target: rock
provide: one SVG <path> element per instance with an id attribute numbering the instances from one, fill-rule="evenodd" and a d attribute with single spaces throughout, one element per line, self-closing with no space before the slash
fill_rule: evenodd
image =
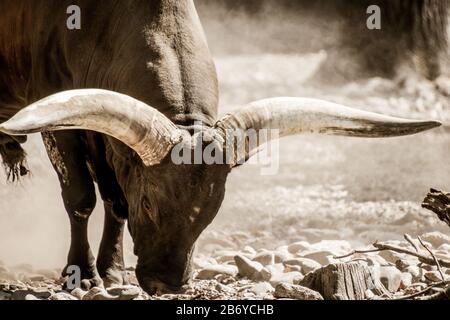
<path id="1" fill-rule="evenodd" d="M 327 265 L 333 262 L 333 258 L 334 254 L 330 251 L 328 250 L 325 250 L 321 251 L 317 251 L 304 254 L 302 254 L 302 257 L 307 258 L 313 260 L 317 262 L 322 266 L 323 265 Z"/>
<path id="2" fill-rule="evenodd" d="M 372 291 L 372 290 L 369 289 L 365 291 L 365 296 L 367 300 L 371 300 L 377 297 L 375 295 Z"/>
<path id="3" fill-rule="evenodd" d="M 320 293 L 326 300 L 364 300 L 368 289 L 372 290 L 375 295 L 379 295 L 388 294 L 377 275 L 378 271 L 376 267 L 370 267 L 363 263 L 351 262 L 353 263 L 337 263 L 326 266 L 309 273 L 298 284 L 309 288 Z"/>
<path id="4" fill-rule="evenodd" d="M 113 296 L 109 294 L 108 293 L 105 289 L 97 287 L 94 287 L 91 289 L 84 295 L 82 300 L 118 300 L 118 298 L 117 296 Z"/>
<path id="5" fill-rule="evenodd" d="M 401 276 L 401 283 L 400 287 L 401 289 L 405 289 L 411 286 L 411 285 L 413 281 L 413 277 L 410 273 L 404 272 Z"/>
<path id="6" fill-rule="evenodd" d="M 215 287 L 216 290 L 223 293 L 230 294 L 234 294 L 235 292 L 235 290 L 234 290 L 228 286 L 218 283 Z"/>
<path id="7" fill-rule="evenodd" d="M 279 283 L 275 289 L 274 296 L 277 298 L 287 298 L 301 300 L 323 300 L 323 297 L 317 292 L 305 287 L 288 283 Z"/>
<path id="8" fill-rule="evenodd" d="M 292 259 L 286 260 L 282 263 L 286 266 L 287 265 L 292 265 L 301 267 L 301 273 L 306 274 L 319 268 L 321 268 L 321 265 L 317 262 L 311 259 L 307 258 L 296 258 Z"/>
<path id="9" fill-rule="evenodd" d="M 300 241 L 298 242 L 293 243 L 287 247 L 288 251 L 288 252 L 292 254 L 295 254 L 299 252 L 307 250 L 310 248 L 310 244 L 308 242 L 304 241 Z"/>
<path id="10" fill-rule="evenodd" d="M 424 275 L 425 279 L 426 279 L 432 282 L 439 282 L 443 281 L 441 277 L 439 272 L 437 271 L 428 271 L 427 273 L 426 271 Z"/>
<path id="11" fill-rule="evenodd" d="M 289 251 L 288 250 L 288 246 L 283 246 L 279 247 L 273 252 L 274 254 L 275 263 L 281 263 L 286 260 L 291 258 L 292 257 Z"/>
<path id="12" fill-rule="evenodd" d="M 252 279 L 256 276 L 258 276 L 260 271 L 263 269 L 263 265 L 258 262 L 254 261 L 251 260 L 243 256 L 239 255 L 238 255 L 234 257 L 236 265 L 237 266 L 239 275 L 243 277 L 248 277 L 246 278 Z"/>
<path id="13" fill-rule="evenodd" d="M 422 269 L 417 266 L 410 266 L 406 268 L 403 271 L 408 273 L 412 275 L 413 281 L 421 281 L 423 274 Z"/>
<path id="14" fill-rule="evenodd" d="M 273 276 L 273 274 L 284 273 L 285 267 L 282 263 L 278 263 L 276 264 L 265 266 L 265 270 L 266 268 Z"/>
<path id="15" fill-rule="evenodd" d="M 432 232 L 426 233 L 421 236 L 422 240 L 429 242 L 434 248 L 437 248 L 444 244 L 450 244 L 450 236 L 447 235 L 436 231 Z"/>
<path id="16" fill-rule="evenodd" d="M 10 290 L 10 286 L 9 284 L 5 282 L 6 283 L 1 282 L 3 283 L 0 283 L 0 291 L 8 291 Z"/>
<path id="17" fill-rule="evenodd" d="M 241 252 L 242 255 L 249 256 L 253 256 L 253 258 L 256 254 L 256 253 L 255 249 L 250 246 L 246 246 Z"/>
<path id="18" fill-rule="evenodd" d="M 53 294 L 50 298 L 50 300 L 61 300 L 65 301 L 74 300 L 80 300 L 70 294 L 63 292 Z"/>
<path id="19" fill-rule="evenodd" d="M 205 269 L 200 270 L 196 277 L 197 279 L 204 280 L 209 280 L 214 279 L 217 275 L 221 275 L 221 274 L 230 276 L 235 277 L 238 273 L 238 267 L 231 265 L 210 265 L 204 268 Z"/>
<path id="20" fill-rule="evenodd" d="M 380 280 L 381 282 L 388 291 L 394 293 L 398 291 L 399 290 L 402 279 L 402 274 L 396 267 L 390 266 L 383 266 L 379 268 L 379 272 Z"/>
<path id="21" fill-rule="evenodd" d="M 402 271 L 404 271 L 409 267 L 413 266 L 417 266 L 419 263 L 419 262 L 418 258 L 414 257 L 411 257 L 407 259 L 401 259 L 397 260 L 395 264 L 398 269 Z"/>
<path id="22" fill-rule="evenodd" d="M 28 301 L 39 300 L 43 300 L 38 298 L 32 294 L 27 294 L 24 299 L 24 300 Z"/>
<path id="23" fill-rule="evenodd" d="M 265 266 L 259 273 L 259 274 L 256 280 L 261 281 L 269 281 L 272 277 L 272 272 L 268 269 Z"/>
<path id="24" fill-rule="evenodd" d="M 142 292 L 140 288 L 136 286 L 130 285 L 123 285 L 125 286 L 120 286 L 107 289 L 108 294 L 112 295 L 113 296 L 119 296 L 119 300 L 132 300 L 138 297 L 141 293 Z"/>
<path id="25" fill-rule="evenodd" d="M 298 272 L 302 273 L 302 268 L 300 266 L 296 265 L 292 265 L 286 264 L 285 267 L 284 271 L 285 273 L 288 272 Z"/>
<path id="26" fill-rule="evenodd" d="M 297 284 L 303 279 L 303 275 L 299 272 L 293 272 L 281 273 L 273 274 L 270 280 L 270 284 L 274 287 L 280 283 L 284 283 Z"/>
<path id="27" fill-rule="evenodd" d="M 423 264 L 425 265 L 421 265 L 421 267 L 423 270 L 430 271 L 437 271 L 437 266 L 433 265 Z"/>
<path id="28" fill-rule="evenodd" d="M 275 255 L 271 252 L 260 252 L 262 253 L 258 253 L 252 260 L 258 262 L 264 266 L 275 264 Z"/>
<path id="29" fill-rule="evenodd" d="M 51 293 L 47 291 L 43 291 L 25 290 L 18 290 L 13 292 L 11 299 L 14 300 L 27 300 L 27 296 L 30 296 L 30 299 L 36 300 L 47 299 L 51 296 Z M 35 298 L 31 298 L 32 295 Z"/>
<path id="30" fill-rule="evenodd" d="M 270 283 L 266 282 L 260 282 L 253 286 L 250 290 L 255 294 L 258 296 L 263 297 L 268 294 L 274 292 L 275 289 L 274 289 Z"/>
<path id="31" fill-rule="evenodd" d="M 409 256 L 403 254 L 388 250 L 386 250 L 378 253 L 379 255 L 380 256 L 385 259 L 385 261 L 389 262 L 390 263 L 395 264 L 397 260 L 401 260 L 408 259 Z"/>
<path id="32" fill-rule="evenodd" d="M 70 294 L 80 300 L 83 300 L 83 298 L 87 293 L 87 291 L 85 291 L 80 288 L 76 288 L 72 290 Z"/>
<path id="33" fill-rule="evenodd" d="M 366 260 L 369 266 L 386 266 L 390 265 L 385 259 L 377 254 L 375 255 L 373 255 L 365 257 Z"/>
<path id="34" fill-rule="evenodd" d="M 216 258 L 217 263 L 225 263 L 233 261 L 234 263 L 234 258 L 235 256 L 241 254 L 237 251 L 229 250 L 221 250 L 216 252 L 215 251 L 214 255 Z M 248 257 L 248 256 L 244 254 L 244 256 Z"/>
<path id="35" fill-rule="evenodd" d="M 2 301 L 11 300 L 12 294 L 10 293 L 4 292 L 0 290 L 0 301 Z"/>
<path id="36" fill-rule="evenodd" d="M 450 243 L 445 243 L 441 245 L 438 248 L 439 251 L 441 251 L 445 252 L 450 253 Z"/>

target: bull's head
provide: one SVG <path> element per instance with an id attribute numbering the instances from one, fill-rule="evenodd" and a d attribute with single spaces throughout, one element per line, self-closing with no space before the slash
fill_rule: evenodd
<path id="1" fill-rule="evenodd" d="M 62 92 L 39 101 L 21 111 L 9 121 L 0 126 L 0 131 L 14 136 L 47 131 L 75 129 L 91 130 L 108 135 L 111 148 L 107 148 L 107 159 L 115 172 L 129 206 L 129 226 L 138 258 L 137 275 L 140 283 L 145 290 L 152 293 L 160 287 L 178 288 L 188 280 L 191 258 L 194 244 L 199 235 L 214 218 L 223 200 L 226 178 L 233 167 L 238 163 L 239 157 L 235 152 L 221 164 L 175 164 L 171 156 L 172 150 L 181 143 L 191 149 L 204 148 L 212 143 L 222 146 L 221 150 L 231 150 L 224 145 L 227 130 L 249 130 L 278 129 L 280 137 L 303 133 L 316 133 L 363 137 L 389 137 L 413 134 L 439 126 L 437 121 L 411 121 L 362 111 L 323 101 L 299 98 L 279 98 L 259 101 L 242 107 L 218 121 L 214 127 L 204 128 L 206 139 L 198 140 L 192 133 L 178 126 L 157 110 L 128 96 L 108 91 L 91 89 Z M 264 141 L 260 141 L 255 145 L 244 145 L 244 159 L 248 159 Z"/>

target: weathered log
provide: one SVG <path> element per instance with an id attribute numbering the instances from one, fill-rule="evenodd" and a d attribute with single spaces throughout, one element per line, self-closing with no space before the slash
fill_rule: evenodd
<path id="1" fill-rule="evenodd" d="M 371 290 L 376 296 L 391 295 L 383 285 L 372 269 L 366 265 L 361 263 L 335 263 L 316 270 L 307 274 L 303 280 L 299 284 L 318 292 L 327 300 L 362 300 L 367 299 L 366 291 Z"/>
<path id="2" fill-rule="evenodd" d="M 440 220 L 444 222 L 450 227 L 450 193 L 446 193 L 433 189 L 432 188 L 425 198 L 422 204 L 422 207 L 429 210 L 433 212 L 437 215 Z"/>

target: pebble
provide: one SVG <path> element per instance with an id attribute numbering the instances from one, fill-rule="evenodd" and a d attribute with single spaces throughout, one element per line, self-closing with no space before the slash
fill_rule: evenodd
<path id="1" fill-rule="evenodd" d="M 326 265 L 327 265 L 334 262 L 333 256 L 334 256 L 333 252 L 332 252 L 328 250 L 324 250 L 322 251 L 318 251 L 307 253 L 302 255 L 303 258 L 307 258 L 315 261 L 321 265 L 321 266 Z"/>
<path id="2" fill-rule="evenodd" d="M 417 266 L 419 263 L 419 262 L 418 258 L 414 257 L 409 257 L 411 258 L 404 259 L 400 259 L 395 262 L 395 264 L 398 269 L 402 271 L 404 271 L 409 267 L 413 266 Z"/>
<path id="3" fill-rule="evenodd" d="M 87 291 L 85 291 L 80 288 L 76 288 L 74 289 L 69 293 L 73 296 L 80 300 L 83 300 L 83 298 L 87 293 Z"/>
<path id="4" fill-rule="evenodd" d="M 365 291 L 365 298 L 369 300 L 374 299 L 375 297 L 375 295 L 372 290 L 369 289 Z"/>
<path id="5" fill-rule="evenodd" d="M 141 290 L 139 287 L 131 285 L 127 285 L 123 286 L 120 286 L 107 289 L 107 291 L 110 295 L 115 296 L 119 296 L 119 300 L 132 300 L 136 298 L 141 294 Z"/>
<path id="6" fill-rule="evenodd" d="M 51 294 L 50 292 L 46 291 L 23 290 L 22 290 L 18 290 L 13 292 L 11 299 L 14 300 L 27 300 L 27 296 L 34 297 L 29 299 L 37 300 L 46 299 L 50 298 Z"/>
<path id="7" fill-rule="evenodd" d="M 398 291 L 400 287 L 402 279 L 402 273 L 396 268 L 392 266 L 383 266 L 379 268 L 380 273 L 380 280 L 387 290 L 393 293 Z"/>
<path id="8" fill-rule="evenodd" d="M 269 282 L 262 282 L 258 283 L 251 288 L 251 291 L 258 296 L 263 297 L 268 294 L 274 292 L 275 290 Z"/>
<path id="9" fill-rule="evenodd" d="M 286 298 L 302 300 L 323 300 L 323 297 L 317 292 L 305 287 L 288 283 L 279 283 L 275 289 L 274 296 L 277 298 Z"/>
<path id="10" fill-rule="evenodd" d="M 268 268 L 264 267 L 259 273 L 258 279 L 256 280 L 261 281 L 268 281 L 272 278 L 272 274 L 273 274 Z"/>
<path id="11" fill-rule="evenodd" d="M 236 276 L 238 273 L 238 267 L 231 265 L 210 265 L 200 270 L 196 277 L 198 279 L 203 280 L 207 280 L 214 279 L 217 275 L 221 275 Z"/>
<path id="12" fill-rule="evenodd" d="M 84 295 L 82 300 L 118 300 L 118 298 L 117 296 L 113 296 L 109 294 L 108 293 L 105 289 L 97 287 L 93 287 Z"/>
<path id="13" fill-rule="evenodd" d="M 230 294 L 234 294 L 235 292 L 235 290 L 229 286 L 228 286 L 218 283 L 215 287 L 216 290 L 220 292 Z"/>
<path id="14" fill-rule="evenodd" d="M 4 292 L 0 290 L 0 301 L 11 300 L 12 294 L 5 292 Z"/>
<path id="15" fill-rule="evenodd" d="M 437 271 L 437 267 L 433 265 L 432 265 L 425 264 L 421 266 L 422 269 L 428 271 Z"/>
<path id="16" fill-rule="evenodd" d="M 439 272 L 437 271 L 428 271 L 427 273 L 426 271 L 424 275 L 425 279 L 426 279 L 432 282 L 440 282 L 442 281 L 442 277 L 441 277 Z"/>
<path id="17" fill-rule="evenodd" d="M 248 279 L 252 279 L 255 277 L 259 276 L 259 272 L 263 269 L 263 265 L 258 262 L 250 260 L 250 259 L 244 256 L 238 255 L 234 258 L 240 276 L 250 278 Z"/>
<path id="18" fill-rule="evenodd" d="M 283 262 L 285 266 L 289 265 L 290 266 L 298 266 L 302 269 L 300 271 L 304 274 L 306 274 L 317 269 L 322 267 L 323 266 L 319 263 L 311 259 L 307 258 L 293 258 L 295 259 L 290 259 Z"/>
<path id="19" fill-rule="evenodd" d="M 65 301 L 74 300 L 80 300 L 78 299 L 72 295 L 64 292 L 54 293 L 50 298 L 50 300 L 61 300 Z"/>
<path id="20" fill-rule="evenodd" d="M 291 258 L 292 256 L 288 250 L 288 246 L 280 246 L 282 247 L 278 247 L 274 252 L 274 255 L 275 263 L 281 263 L 286 260 Z"/>
<path id="21" fill-rule="evenodd" d="M 376 254 L 377 255 L 374 255 L 366 257 L 366 259 L 368 266 L 386 266 L 390 265 L 384 258 Z"/>
<path id="22" fill-rule="evenodd" d="M 411 286 L 411 285 L 413 281 L 413 277 L 410 273 L 404 272 L 401 276 L 401 283 L 400 287 L 401 289 L 405 289 Z"/>
<path id="23" fill-rule="evenodd" d="M 304 277 L 303 276 L 300 272 L 289 272 L 287 273 L 281 273 L 273 274 L 271 280 L 270 278 L 270 283 L 272 286 L 276 286 L 280 283 L 285 283 L 296 284 L 300 282 Z"/>
<path id="24" fill-rule="evenodd" d="M 403 254 L 388 250 L 386 250 L 378 253 L 378 254 L 388 262 L 394 264 L 399 260 L 403 260 L 408 259 L 409 256 Z"/>
<path id="25" fill-rule="evenodd" d="M 253 257 L 255 256 L 257 252 L 256 253 L 255 249 L 250 246 L 246 246 L 241 252 L 242 255 L 249 256 L 253 256 Z"/>
<path id="26" fill-rule="evenodd" d="M 450 243 L 445 243 L 441 245 L 438 248 L 439 251 L 443 251 L 449 253 L 450 253 Z"/>
<path id="27" fill-rule="evenodd" d="M 310 248 L 310 244 L 308 242 L 304 241 L 300 241 L 290 244 L 288 247 L 288 252 L 292 254 L 296 254 L 299 252 L 307 250 Z"/>
<path id="28" fill-rule="evenodd" d="M 241 253 L 237 251 L 227 250 L 221 250 L 216 252 L 215 252 L 214 256 L 215 255 L 217 263 L 224 263 L 228 262 L 233 261 L 235 256 L 240 254 Z M 248 257 L 247 255 L 243 254 L 243 255 Z"/>
<path id="29" fill-rule="evenodd" d="M 436 231 L 435 232 L 431 232 L 421 235 L 421 239 L 425 241 L 430 243 L 434 248 L 437 248 L 444 244 L 449 244 L 450 242 L 450 236 L 444 234 Z"/>
<path id="30" fill-rule="evenodd" d="M 262 252 L 257 254 L 252 260 L 260 263 L 264 266 L 275 264 L 275 256 L 272 252 L 268 252 Z"/>
<path id="31" fill-rule="evenodd" d="M 285 269 L 285 266 L 281 263 L 275 263 L 277 264 L 266 266 L 265 269 L 267 270 L 272 274 L 283 273 Z"/>
<path id="32" fill-rule="evenodd" d="M 408 273 L 412 275 L 413 281 L 419 281 L 422 279 L 423 273 L 422 269 L 417 266 L 410 266 L 406 268 L 403 271 Z"/>

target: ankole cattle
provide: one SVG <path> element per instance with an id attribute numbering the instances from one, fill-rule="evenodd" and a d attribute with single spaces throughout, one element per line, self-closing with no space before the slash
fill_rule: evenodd
<path id="1" fill-rule="evenodd" d="M 121 1 L 67 0 L 0 0 L 0 108 L 1 154 L 12 180 L 27 173 L 24 163 L 25 154 L 20 145 L 28 134 L 41 133 L 49 156 L 59 178 L 64 204 L 70 220 L 71 242 L 67 265 L 78 265 L 82 270 L 83 286 L 106 285 L 127 282 L 124 271 L 122 240 L 126 220 L 134 243 L 134 251 L 138 258 L 136 274 L 140 284 L 149 294 L 177 290 L 189 280 L 194 245 L 201 232 L 212 222 L 224 198 L 226 177 L 239 162 L 239 157 L 234 148 L 225 147 L 227 131 L 278 129 L 280 137 L 303 133 L 315 133 L 362 137 L 388 137 L 412 134 L 439 126 L 439 122 L 407 120 L 361 111 L 325 101 L 300 98 L 273 98 L 246 104 L 222 118 L 218 117 L 218 89 L 215 68 L 192 0 L 125 0 Z M 189 150 L 214 144 L 232 161 L 209 164 L 175 164 L 171 158 L 172 150 L 181 143 Z M 98 185 L 105 211 L 105 227 L 96 261 L 87 238 L 88 219 L 96 203 L 94 184 Z M 82 13 L 81 31 L 66 28 L 67 6 L 78 4 Z M 265 140 L 251 146 L 244 138 L 244 160 L 249 158 Z M 198 138 L 197 122 L 202 122 L 203 139 Z"/>

